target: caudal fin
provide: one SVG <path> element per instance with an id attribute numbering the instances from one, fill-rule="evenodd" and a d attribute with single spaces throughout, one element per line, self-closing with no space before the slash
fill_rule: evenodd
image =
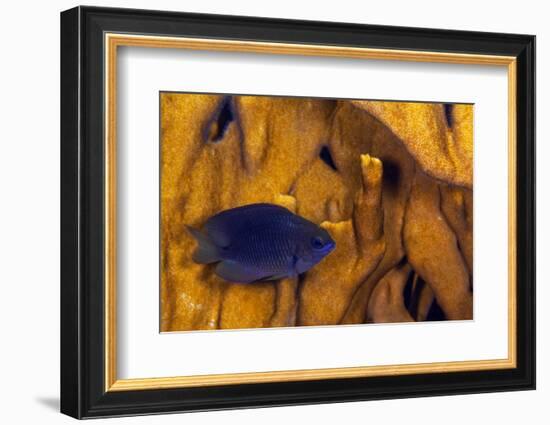
<path id="1" fill-rule="evenodd" d="M 220 260 L 217 247 L 207 235 L 196 229 L 189 226 L 186 226 L 188 230 L 191 234 L 198 242 L 198 246 L 192 257 L 196 263 L 207 264 L 215 262 Z"/>

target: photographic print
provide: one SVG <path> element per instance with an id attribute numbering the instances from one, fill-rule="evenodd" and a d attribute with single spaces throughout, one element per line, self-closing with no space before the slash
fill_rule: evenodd
<path id="1" fill-rule="evenodd" d="M 458 320 L 473 319 L 473 105 L 419 102 L 160 92 L 160 199 L 160 298 L 161 332 Z"/>

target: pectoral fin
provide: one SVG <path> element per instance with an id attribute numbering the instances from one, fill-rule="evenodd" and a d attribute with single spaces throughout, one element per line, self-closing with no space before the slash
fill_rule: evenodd
<path id="1" fill-rule="evenodd" d="M 244 266 L 241 264 L 234 261 L 228 260 L 224 260 L 217 265 L 215 271 L 217 275 L 230 282 L 249 283 L 259 280 L 263 278 L 262 274 L 256 269 Z"/>
<path id="2" fill-rule="evenodd" d="M 294 268 L 296 274 L 301 274 L 305 272 L 311 268 L 313 264 L 311 262 L 303 260 L 304 259 L 297 259 L 295 263 Z"/>
<path id="3" fill-rule="evenodd" d="M 272 281 L 281 279 L 289 277 L 289 274 L 287 273 L 280 273 L 282 274 L 278 274 L 267 277 L 262 280 L 271 281 Z"/>

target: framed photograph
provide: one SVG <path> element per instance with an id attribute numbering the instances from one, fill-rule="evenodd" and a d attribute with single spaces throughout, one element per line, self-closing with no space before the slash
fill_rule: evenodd
<path id="1" fill-rule="evenodd" d="M 78 7 L 61 13 L 61 246 L 61 412 L 81 418 L 533 389 L 535 385 L 535 36 L 86 7 Z"/>

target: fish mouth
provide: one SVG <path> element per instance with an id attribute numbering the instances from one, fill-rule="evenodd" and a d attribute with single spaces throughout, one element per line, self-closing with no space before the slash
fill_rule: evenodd
<path id="1" fill-rule="evenodd" d="M 335 248 L 336 244 L 334 241 L 330 241 L 323 247 L 322 251 L 325 255 L 329 253 Z"/>

